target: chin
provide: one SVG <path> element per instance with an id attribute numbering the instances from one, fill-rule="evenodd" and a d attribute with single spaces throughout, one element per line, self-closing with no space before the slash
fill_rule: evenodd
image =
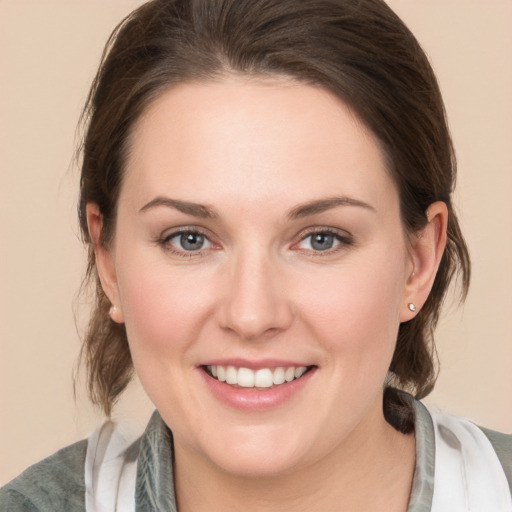
<path id="1" fill-rule="evenodd" d="M 246 478 L 257 478 L 261 479 L 290 474 L 297 470 L 301 465 L 299 459 L 288 453 L 270 453 L 260 450 L 249 451 L 241 450 L 231 457 L 216 457 L 217 460 L 213 461 L 217 466 L 225 472 L 237 477 Z"/>
<path id="2" fill-rule="evenodd" d="M 221 440 L 217 439 L 209 444 L 209 448 L 203 452 L 209 458 L 211 463 L 225 472 L 234 476 L 250 478 L 263 478 L 289 474 L 312 461 L 315 450 L 313 446 L 308 447 L 307 436 L 295 432 L 291 435 L 290 429 L 273 431 L 267 427 L 260 429 L 248 429 L 244 432 L 231 432 Z"/>

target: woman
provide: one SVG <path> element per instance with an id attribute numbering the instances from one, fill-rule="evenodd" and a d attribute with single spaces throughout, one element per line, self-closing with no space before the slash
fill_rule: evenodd
<path id="1" fill-rule="evenodd" d="M 510 510 L 510 438 L 442 414 L 430 414 L 416 399 L 427 395 L 435 382 L 431 337 L 449 281 L 459 270 L 465 294 L 469 281 L 469 258 L 451 202 L 456 167 L 440 94 L 426 57 L 402 22 L 381 1 L 269 1 L 221 0 L 172 2 L 160 0 L 145 4 L 122 23 L 111 38 L 87 105 L 79 213 L 84 238 L 90 249 L 89 271 L 97 286 L 97 301 L 83 349 L 89 371 L 91 398 L 108 413 L 135 371 L 157 410 L 140 442 L 125 447 L 114 425 L 107 423 L 88 440 L 66 449 L 29 470 L 3 490 L 1 504 L 9 510 L 352 510 Z"/>

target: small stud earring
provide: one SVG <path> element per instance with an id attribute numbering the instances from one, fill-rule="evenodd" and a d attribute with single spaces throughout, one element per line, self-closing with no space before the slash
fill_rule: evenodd
<path id="1" fill-rule="evenodd" d="M 408 309 L 412 312 L 416 311 L 416 307 L 413 303 L 409 303 L 408 305 Z"/>
<path id="2" fill-rule="evenodd" d="M 113 313 L 114 315 L 117 310 L 117 307 L 114 305 L 112 305 L 109 310 L 109 315 L 112 319 Z"/>

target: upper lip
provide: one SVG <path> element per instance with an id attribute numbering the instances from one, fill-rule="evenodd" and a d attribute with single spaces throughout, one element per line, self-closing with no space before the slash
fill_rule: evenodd
<path id="1" fill-rule="evenodd" d="M 241 358 L 224 358 L 220 359 L 214 359 L 208 360 L 200 364 L 199 366 L 232 366 L 238 368 L 247 368 L 253 370 L 268 368 L 272 369 L 282 367 L 286 368 L 289 367 L 297 367 L 312 366 L 310 363 L 281 359 L 270 358 L 258 360 L 249 360 Z"/>

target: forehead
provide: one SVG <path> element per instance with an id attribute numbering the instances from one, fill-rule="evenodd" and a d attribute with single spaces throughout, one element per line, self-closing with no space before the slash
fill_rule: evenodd
<path id="1" fill-rule="evenodd" d="M 360 199 L 386 203 L 391 197 L 397 202 L 396 191 L 387 171 L 384 158 L 378 143 L 373 135 L 345 103 L 321 88 L 283 80 L 249 81 L 239 77 L 219 82 L 182 84 L 163 93 L 146 109 L 133 130 L 123 189 L 140 197 L 131 199 L 151 200 L 154 195 L 168 193 L 175 197 L 210 203 L 216 199 L 239 197 L 241 202 L 265 198 L 269 202 L 289 198 L 291 202 L 307 201 L 315 197 L 342 195 L 364 195 Z"/>

